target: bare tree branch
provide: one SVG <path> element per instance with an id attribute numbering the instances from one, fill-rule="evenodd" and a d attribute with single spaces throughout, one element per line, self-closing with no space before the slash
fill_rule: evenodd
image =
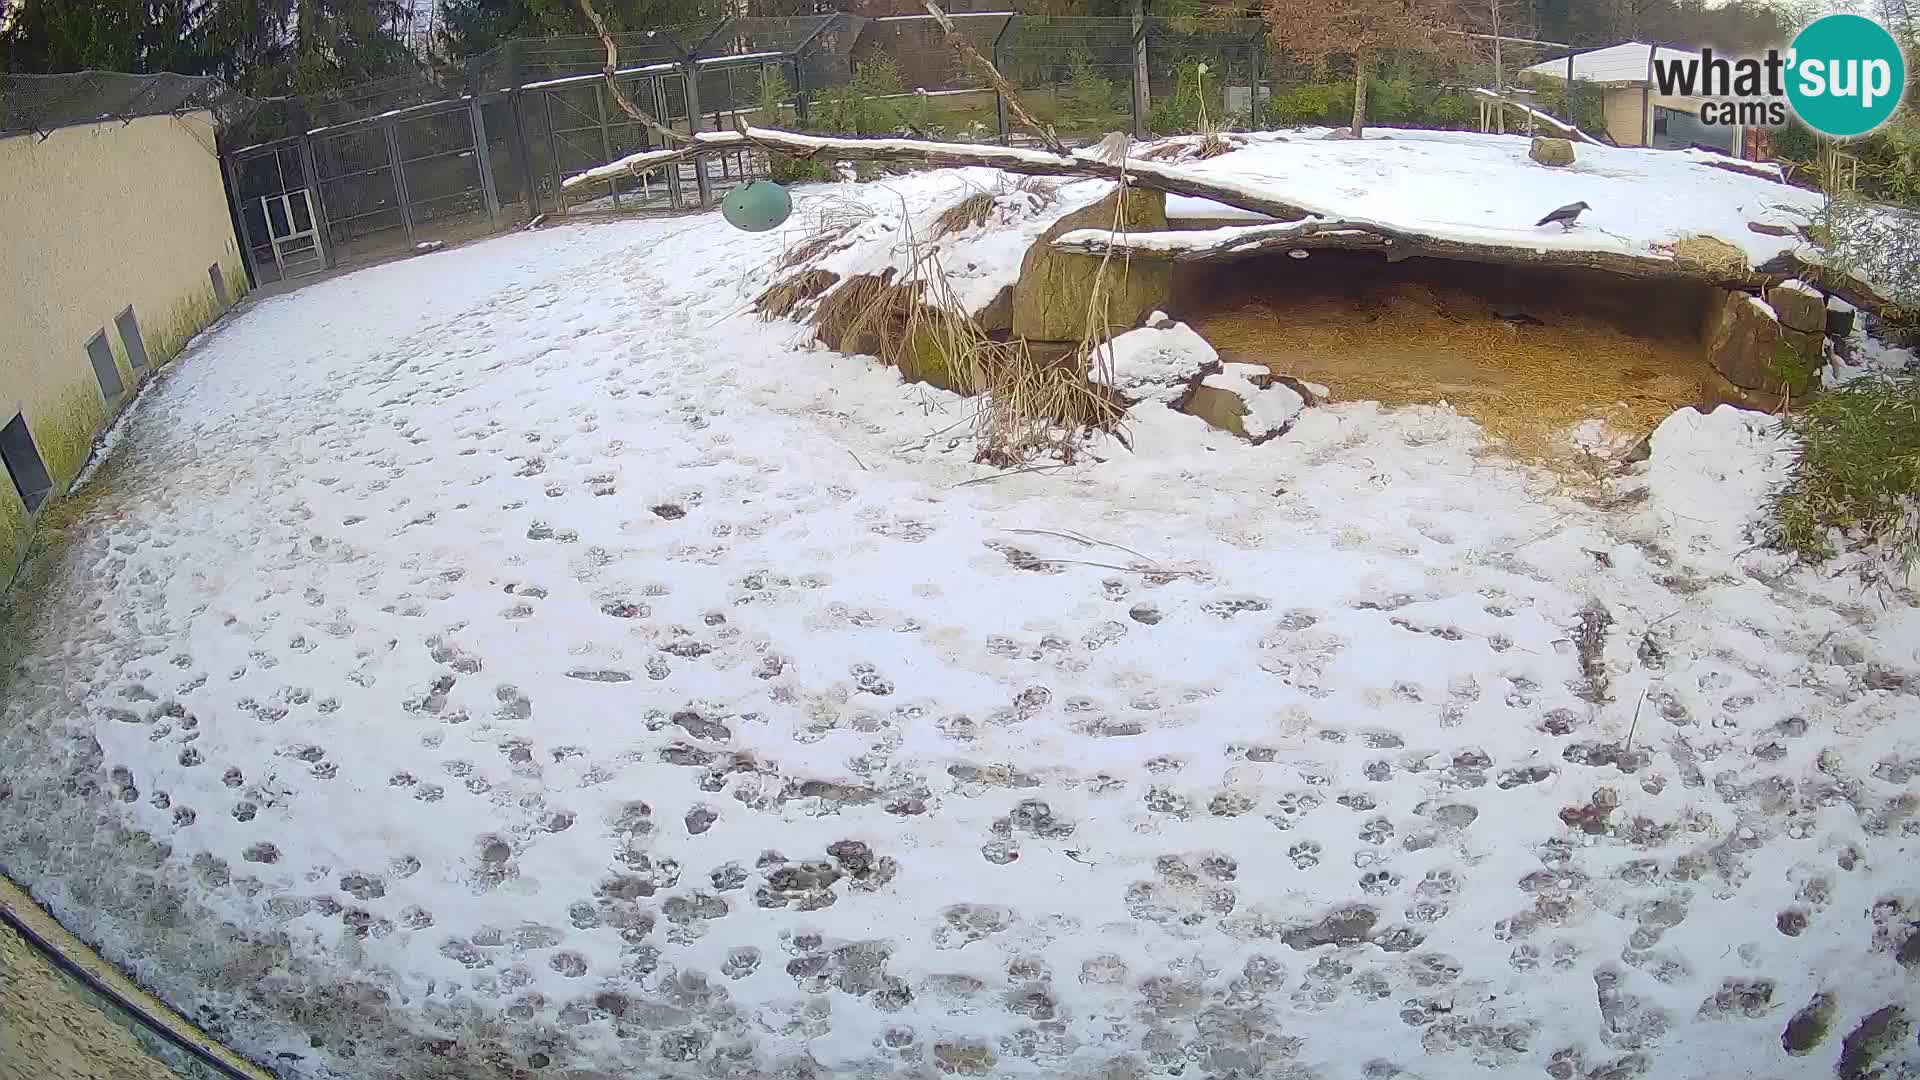
<path id="1" fill-rule="evenodd" d="M 924 7 L 942 28 L 948 40 L 963 57 L 979 67 L 989 82 L 1007 103 L 1008 108 L 1022 125 L 1033 131 L 1046 147 L 1057 154 L 1066 155 L 1068 151 L 1051 126 L 1038 121 L 1024 106 L 1014 85 L 1001 74 L 990 60 L 978 52 L 960 33 L 952 21 L 935 0 L 924 0 Z"/>
<path id="2" fill-rule="evenodd" d="M 618 61 L 617 46 L 602 17 L 593 6 L 591 0 L 577 0 L 578 5 L 600 38 L 606 50 L 606 62 L 603 69 L 606 86 L 620 108 L 632 118 L 660 136 L 670 144 L 687 145 L 692 142 L 687 136 L 664 125 L 646 111 L 638 107 L 617 83 Z"/>

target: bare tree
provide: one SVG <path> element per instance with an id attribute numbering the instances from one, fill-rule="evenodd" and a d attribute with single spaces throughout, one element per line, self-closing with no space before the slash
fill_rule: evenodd
<path id="1" fill-rule="evenodd" d="M 1268 0 L 1266 17 L 1275 43 L 1281 48 L 1323 69 L 1334 56 L 1348 55 L 1353 59 L 1355 91 L 1351 133 L 1357 139 L 1363 132 L 1368 82 L 1381 55 L 1397 51 L 1452 53 L 1462 40 L 1446 33 L 1457 23 L 1453 4 L 1445 0 Z"/>

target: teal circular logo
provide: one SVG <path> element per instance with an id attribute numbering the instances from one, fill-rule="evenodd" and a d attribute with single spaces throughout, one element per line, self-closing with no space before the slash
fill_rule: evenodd
<path id="1" fill-rule="evenodd" d="M 1799 118 L 1818 133 L 1841 138 L 1865 134 L 1885 123 L 1897 108 L 1906 84 L 1906 64 L 1896 39 L 1880 24 L 1859 15 L 1837 14 L 1820 17 L 1800 31 L 1791 45 L 1786 95 Z"/>

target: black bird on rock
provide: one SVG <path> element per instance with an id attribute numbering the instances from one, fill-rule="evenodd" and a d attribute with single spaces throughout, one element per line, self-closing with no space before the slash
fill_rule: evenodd
<path id="1" fill-rule="evenodd" d="M 1563 230 L 1570 229 L 1582 212 L 1590 208 L 1583 200 L 1554 210 L 1549 213 L 1536 223 L 1536 227 L 1558 222 L 1563 225 Z"/>

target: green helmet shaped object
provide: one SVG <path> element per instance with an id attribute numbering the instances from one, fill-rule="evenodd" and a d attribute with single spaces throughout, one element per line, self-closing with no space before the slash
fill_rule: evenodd
<path id="1" fill-rule="evenodd" d="M 777 227 L 787 220 L 791 211 L 791 200 L 787 191 L 779 185 L 769 181 L 761 180 L 736 188 L 724 198 L 721 207 L 725 220 L 736 228 L 750 232 L 764 232 Z"/>

